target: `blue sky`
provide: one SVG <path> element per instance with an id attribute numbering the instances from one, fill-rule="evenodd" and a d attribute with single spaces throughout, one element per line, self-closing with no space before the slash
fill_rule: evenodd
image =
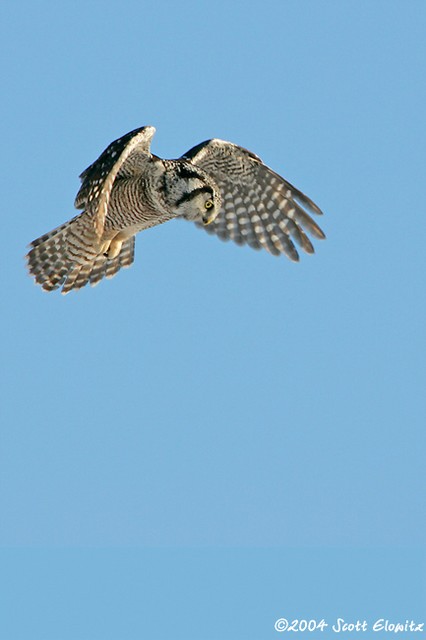
<path id="1" fill-rule="evenodd" d="M 0 557 L 4 563 L 2 589 L 9 603 L 0 624 L 6 639 L 169 638 L 171 629 L 158 624 L 164 610 L 174 613 L 173 638 L 279 638 L 272 625 L 277 617 L 375 615 L 379 610 L 405 618 L 425 614 L 424 551 L 425 360 L 424 225 L 426 10 L 424 2 L 297 1 L 233 2 L 41 2 L 1 3 L 3 218 L 2 407 Z M 68 296 L 43 293 L 25 274 L 23 257 L 27 243 L 72 216 L 79 174 L 114 138 L 145 123 L 158 128 L 151 149 L 160 156 L 176 157 L 205 138 L 221 137 L 249 148 L 321 206 L 327 239 L 298 264 L 217 240 L 184 222 L 172 222 L 137 236 L 135 265 L 111 280 Z M 17 622 L 16 602 L 33 613 Z M 215 622 L 200 632 L 205 615 Z M 258 575 L 267 587 L 259 591 Z"/>

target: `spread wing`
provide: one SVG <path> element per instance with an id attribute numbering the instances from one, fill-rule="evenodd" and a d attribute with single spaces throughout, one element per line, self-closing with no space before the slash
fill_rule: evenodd
<path id="1" fill-rule="evenodd" d="M 80 176 L 82 184 L 75 200 L 75 208 L 84 209 L 93 215 L 95 228 L 98 236 L 102 236 L 110 194 L 117 176 L 121 178 L 133 176 L 140 172 L 142 167 L 151 156 L 150 151 L 150 144 L 155 131 L 154 127 L 148 126 L 133 130 L 110 144 L 97 160 L 88 167 Z"/>
<path id="2" fill-rule="evenodd" d="M 217 139 L 213 139 L 199 144 L 181 156 L 205 170 L 215 181 L 221 190 L 222 206 L 220 213 L 215 220 L 207 226 L 203 225 L 202 219 L 194 221 L 197 225 L 225 240 L 232 240 L 239 244 L 247 244 L 256 249 L 264 248 L 274 255 L 284 254 L 296 262 L 299 258 L 293 240 L 307 253 L 314 253 L 314 247 L 305 232 L 318 239 L 326 238 L 324 233 L 308 213 L 318 215 L 323 213 L 310 199 L 263 163 L 259 157 L 247 150 L 234 144 Z"/>

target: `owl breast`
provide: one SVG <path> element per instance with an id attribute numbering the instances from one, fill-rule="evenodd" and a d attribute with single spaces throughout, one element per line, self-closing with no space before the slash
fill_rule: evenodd
<path id="1" fill-rule="evenodd" d="M 133 178 L 123 179 L 117 182 L 112 191 L 105 223 L 105 232 L 126 230 L 129 236 L 143 230 L 167 221 L 174 217 L 174 213 L 163 204 L 158 196 L 158 187 L 155 179 L 137 177 Z"/>

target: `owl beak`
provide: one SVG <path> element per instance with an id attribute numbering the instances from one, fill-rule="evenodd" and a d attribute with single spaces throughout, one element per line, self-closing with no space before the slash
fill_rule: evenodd
<path id="1" fill-rule="evenodd" d="M 217 216 L 216 210 L 213 206 L 209 211 L 205 213 L 202 217 L 203 224 L 206 226 L 210 224 L 214 221 Z"/>

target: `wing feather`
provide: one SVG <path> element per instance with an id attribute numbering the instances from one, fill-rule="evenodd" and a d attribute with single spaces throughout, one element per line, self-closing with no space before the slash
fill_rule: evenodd
<path id="1" fill-rule="evenodd" d="M 154 127 L 149 126 L 133 130 L 110 144 L 95 162 L 90 165 L 80 176 L 82 184 L 75 200 L 75 208 L 84 209 L 93 215 L 94 224 L 98 237 L 102 236 L 111 191 L 117 176 L 121 178 L 134 176 L 140 171 L 141 165 L 151 158 L 150 150 L 150 144 L 155 131 Z"/>
<path id="2" fill-rule="evenodd" d="M 318 239 L 326 238 L 323 232 L 310 215 L 321 215 L 322 211 L 312 200 L 263 163 L 257 155 L 237 145 L 217 139 L 212 139 L 197 145 L 184 154 L 183 159 L 190 161 L 210 174 L 221 190 L 222 207 L 217 219 L 207 226 L 203 225 L 201 219 L 195 221 L 197 225 L 224 240 L 232 240 L 238 244 L 246 244 L 256 249 L 263 248 L 273 255 L 284 254 L 294 262 L 299 259 L 293 240 L 307 253 L 314 253 L 314 248 L 306 233 Z"/>

